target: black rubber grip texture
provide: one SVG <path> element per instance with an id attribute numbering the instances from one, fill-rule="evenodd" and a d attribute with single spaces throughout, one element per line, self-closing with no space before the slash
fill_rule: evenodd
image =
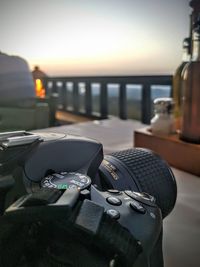
<path id="1" fill-rule="evenodd" d="M 128 167 L 129 170 L 132 175 L 132 178 L 137 180 L 143 192 L 146 192 L 155 197 L 157 205 L 160 207 L 162 214 L 163 218 L 167 216 L 171 211 L 175 205 L 177 194 L 177 188 L 175 178 L 170 168 L 167 163 L 156 154 L 150 150 L 141 148 L 135 148 L 122 151 L 112 153 L 111 155 L 119 160 Z"/>

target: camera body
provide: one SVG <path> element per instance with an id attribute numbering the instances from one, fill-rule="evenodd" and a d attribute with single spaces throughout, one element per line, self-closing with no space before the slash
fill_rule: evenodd
<path id="1" fill-rule="evenodd" d="M 27 222 L 33 220 L 35 211 L 42 209 L 37 220 L 42 220 L 43 214 L 56 214 L 55 221 L 63 211 L 70 211 L 69 219 L 73 217 L 74 236 L 80 235 L 79 230 L 84 232 L 87 240 L 90 235 L 99 237 L 99 233 L 104 233 L 100 239 L 105 248 L 101 248 L 104 255 L 106 247 L 110 252 L 109 257 L 110 266 L 122 266 L 150 267 L 163 267 L 162 246 L 162 220 L 172 209 L 176 200 L 176 185 L 173 174 L 165 162 L 150 151 L 142 149 L 132 149 L 109 155 L 104 157 L 102 145 L 94 140 L 71 135 L 52 133 L 35 133 L 17 132 L 0 135 L 0 149 L 1 172 L 4 176 L 11 172 L 10 166 L 20 166 L 22 171 L 22 179 L 29 196 L 21 198 L 7 209 L 2 217 L 14 222 L 17 218 L 23 222 L 27 217 Z M 4 184 L 5 191 L 1 194 L 5 196 L 10 187 Z M 52 199 L 54 191 L 56 196 L 49 203 L 46 199 Z M 45 201 L 44 200 L 41 192 L 45 192 Z M 116 233 L 116 239 L 113 244 L 110 240 L 114 239 Z M 87 264 L 81 266 L 90 266 L 89 258 Z M 163 191 L 156 189 L 160 187 L 164 187 Z M 105 229 L 100 231 L 103 224 Z M 108 224 L 103 222 L 109 220 Z M 33 214 L 32 219 L 29 214 Z"/>

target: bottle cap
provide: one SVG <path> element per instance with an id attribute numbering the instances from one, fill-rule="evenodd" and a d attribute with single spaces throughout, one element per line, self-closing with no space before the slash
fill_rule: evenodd
<path id="1" fill-rule="evenodd" d="M 154 107 L 155 113 L 162 114 L 171 114 L 173 111 L 174 106 L 174 102 L 172 98 L 156 98 L 154 101 Z"/>

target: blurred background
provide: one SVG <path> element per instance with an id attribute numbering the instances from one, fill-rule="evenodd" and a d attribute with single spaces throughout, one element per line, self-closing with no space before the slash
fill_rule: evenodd
<path id="1" fill-rule="evenodd" d="M 97 139 L 103 144 L 105 153 L 133 147 L 133 131 L 150 124 L 153 113 L 153 100 L 159 97 L 172 97 L 172 82 L 175 71 L 182 61 L 182 54 L 183 38 L 190 36 L 190 13 L 189 0 L 83 0 L 0 0 L 0 131 L 41 129 L 53 126 L 62 126 L 48 129 L 48 131 L 63 132 L 81 135 Z M 200 243 L 199 221 L 200 181 L 198 176 L 174 169 L 178 184 L 178 199 L 174 212 L 165 220 L 164 237 L 164 254 L 167 267 L 200 267 L 200 258 L 199 249 Z M 190 157 L 189 153 L 181 154 L 186 161 L 193 160 L 200 157 Z M 176 155 L 177 149 L 170 150 L 170 155 Z M 163 146 L 163 151 L 167 150 L 167 146 Z"/>

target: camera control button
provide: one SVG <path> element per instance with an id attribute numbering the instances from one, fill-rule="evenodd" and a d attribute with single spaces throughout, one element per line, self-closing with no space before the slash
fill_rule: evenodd
<path id="1" fill-rule="evenodd" d="M 106 199 L 108 203 L 112 205 L 119 206 L 123 203 L 122 202 L 119 198 L 113 197 L 109 197 Z"/>
<path id="2" fill-rule="evenodd" d="M 109 189 L 108 192 L 112 194 L 120 194 L 121 192 L 119 190 L 115 189 Z"/>
<path id="3" fill-rule="evenodd" d="M 137 194 L 136 192 L 128 190 L 127 190 L 125 191 L 124 191 L 126 195 L 127 195 L 133 199 L 141 200 L 142 198 L 140 193 Z"/>
<path id="4" fill-rule="evenodd" d="M 129 190 L 125 190 L 127 191 L 124 191 L 126 195 L 127 195 L 133 199 L 137 200 L 149 205 L 154 205 L 155 203 L 155 198 L 152 196 L 146 193 L 142 192 L 143 193 L 131 191 Z"/>
<path id="5" fill-rule="evenodd" d="M 145 192 L 142 192 L 141 195 L 145 200 L 150 201 L 153 203 L 157 202 L 156 201 L 155 197 Z"/>
<path id="6" fill-rule="evenodd" d="M 141 204 L 136 201 L 131 201 L 130 203 L 130 207 L 134 210 L 140 213 L 145 214 L 146 210 L 145 209 Z"/>
<path id="7" fill-rule="evenodd" d="M 132 198 L 135 198 L 135 195 L 132 191 L 128 190 L 123 191 L 125 192 L 125 194 Z"/>
<path id="8" fill-rule="evenodd" d="M 110 210 L 106 210 L 108 211 L 106 212 L 111 218 L 116 219 L 116 220 L 120 218 L 120 213 L 116 210 L 112 209 L 108 209 Z"/>

